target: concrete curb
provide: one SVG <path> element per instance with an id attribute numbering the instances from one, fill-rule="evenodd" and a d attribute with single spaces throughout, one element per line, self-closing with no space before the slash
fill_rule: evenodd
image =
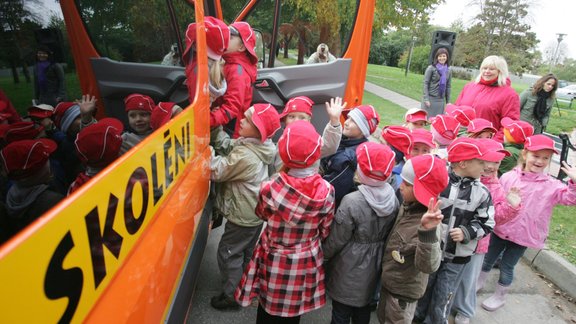
<path id="1" fill-rule="evenodd" d="M 532 268 L 540 272 L 548 278 L 548 279 L 573 298 L 576 298 L 576 267 L 561 256 L 553 251 L 552 251 L 545 248 L 541 250 L 531 249 L 527 249 L 523 256 L 530 264 Z"/>

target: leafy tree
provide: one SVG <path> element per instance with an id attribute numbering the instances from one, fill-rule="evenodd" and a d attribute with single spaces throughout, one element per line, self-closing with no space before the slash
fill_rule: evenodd
<path id="1" fill-rule="evenodd" d="M 413 47 L 412 56 L 410 64 L 410 72 L 414 73 L 423 74 L 425 71 L 429 64 L 429 57 L 431 49 L 431 45 L 421 45 Z M 405 51 L 402 55 L 399 61 L 398 66 L 402 68 L 405 68 L 407 64 L 409 53 L 409 51 Z"/>

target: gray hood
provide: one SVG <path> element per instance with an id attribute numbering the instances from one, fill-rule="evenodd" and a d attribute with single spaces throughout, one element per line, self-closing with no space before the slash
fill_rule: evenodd
<path id="1" fill-rule="evenodd" d="M 379 217 L 384 217 L 393 214 L 395 210 L 397 210 L 399 203 L 397 199 L 393 188 L 389 183 L 385 182 L 382 186 L 378 187 L 374 187 L 365 185 L 358 186 L 358 189 L 364 197 L 370 206 Z"/>

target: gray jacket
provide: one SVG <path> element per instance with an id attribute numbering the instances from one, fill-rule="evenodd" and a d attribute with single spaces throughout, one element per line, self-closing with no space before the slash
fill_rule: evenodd
<path id="1" fill-rule="evenodd" d="M 449 67 L 448 71 L 445 95 L 443 96 L 439 93 L 439 89 L 440 75 L 438 71 L 435 66 L 429 65 L 426 70 L 423 80 L 423 101 L 429 101 L 431 97 L 436 98 L 440 98 L 444 97 L 446 103 L 450 102 L 451 86 L 451 70 Z"/>
<path id="2" fill-rule="evenodd" d="M 381 262 L 386 240 L 395 220 L 399 208 L 399 204 L 392 190 L 390 198 L 383 202 L 378 213 L 373 209 L 360 191 L 352 192 L 344 197 L 332 223 L 330 234 L 322 246 L 325 258 L 329 259 L 326 265 L 326 289 L 329 296 L 333 299 L 344 304 L 356 307 L 366 306 L 372 299 L 375 287 L 381 272 Z"/>
<path id="3" fill-rule="evenodd" d="M 545 116 L 542 121 L 537 120 L 534 116 L 534 108 L 538 97 L 532 94 L 532 87 L 523 91 L 520 95 L 520 106 L 521 112 L 520 119 L 529 123 L 534 127 L 534 134 L 541 134 L 544 130 L 548 122 L 549 118 L 554 102 L 554 98 L 551 97 L 547 99 L 546 104 L 547 108 L 547 112 Z"/>

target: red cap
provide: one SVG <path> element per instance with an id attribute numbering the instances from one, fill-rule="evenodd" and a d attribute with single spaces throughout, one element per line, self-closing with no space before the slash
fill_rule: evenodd
<path id="1" fill-rule="evenodd" d="M 72 102 L 61 102 L 59 103 L 58 103 L 53 112 L 53 117 L 55 125 L 60 129 L 61 129 L 61 123 L 66 111 L 75 106 L 79 104 Z"/>
<path id="2" fill-rule="evenodd" d="M 171 118 L 172 114 L 172 110 L 175 105 L 175 102 L 159 102 L 157 106 L 152 110 L 150 122 L 152 129 L 156 130 L 168 122 Z"/>
<path id="3" fill-rule="evenodd" d="M 466 105 L 459 106 L 452 104 L 448 104 L 446 107 L 446 114 L 447 114 L 455 118 L 461 125 L 466 126 L 474 119 L 476 118 L 476 113 L 474 108 L 469 106 L 464 106 Z"/>
<path id="4" fill-rule="evenodd" d="M 547 150 L 551 150 L 558 155 L 559 151 L 555 148 L 555 144 L 554 140 L 545 135 L 539 134 L 538 135 L 534 135 L 527 138 L 524 144 L 524 148 L 529 151 Z"/>
<path id="5" fill-rule="evenodd" d="M 404 168 L 412 168 L 414 172 L 414 181 L 413 185 L 415 198 L 423 205 L 428 206 L 431 198 L 437 199 L 440 193 L 442 193 L 448 185 L 449 179 L 445 161 L 434 155 L 430 154 L 426 154 L 417 156 L 407 161 Z"/>
<path id="6" fill-rule="evenodd" d="M 464 137 L 460 137 L 453 141 L 448 148 L 447 152 L 448 154 L 448 162 L 458 162 L 467 160 L 478 159 L 485 160 L 484 154 L 483 154 L 486 150 L 478 139 Z"/>
<path id="7" fill-rule="evenodd" d="M 95 167 L 102 167 L 107 165 L 116 159 L 119 155 L 122 142 L 122 136 L 123 126 L 122 122 L 114 118 L 104 118 L 95 123 L 84 128 L 79 132 L 75 141 L 76 148 L 79 157 L 82 162 Z"/>
<path id="8" fill-rule="evenodd" d="M 405 127 L 394 125 L 384 127 L 381 134 L 385 142 L 389 145 L 393 147 L 402 153 L 406 156 L 408 156 L 412 149 L 413 144 L 413 140 L 411 131 Z"/>
<path id="9" fill-rule="evenodd" d="M 57 149 L 57 145 L 54 141 L 47 139 L 37 139 L 33 140 L 21 140 L 9 144 L 0 151 L 0 160 L 9 178 L 16 180 L 22 179 L 34 175 L 37 171 L 41 170 L 48 160 L 51 153 L 52 153 Z"/>
<path id="10" fill-rule="evenodd" d="M 133 110 L 141 110 L 146 111 L 151 113 L 155 105 L 155 104 L 152 98 L 146 95 L 135 93 L 128 96 L 124 99 L 125 107 L 126 112 Z"/>
<path id="11" fill-rule="evenodd" d="M 488 139 L 484 138 L 485 139 L 477 139 L 481 143 L 481 147 L 483 150 L 483 160 L 491 162 L 497 162 L 502 161 L 503 158 L 507 156 L 511 156 L 511 153 L 504 149 L 503 145 L 499 142 L 492 139 Z"/>
<path id="12" fill-rule="evenodd" d="M 246 22 L 242 21 L 238 21 L 233 23 L 229 26 L 231 35 L 235 33 L 234 28 L 238 32 L 241 38 L 246 49 L 250 55 L 250 58 L 253 64 L 256 64 L 258 62 L 258 58 L 255 52 L 256 40 L 256 36 L 253 30 L 250 25 Z"/>
<path id="13" fill-rule="evenodd" d="M 321 154 L 322 140 L 321 136 L 316 131 L 313 125 L 306 121 L 299 120 L 292 123 L 286 127 L 278 142 L 278 152 L 285 166 L 292 168 L 300 168 L 298 169 L 309 167 L 319 159 Z"/>
<path id="14" fill-rule="evenodd" d="M 280 122 L 279 115 L 274 106 L 270 104 L 253 104 L 254 110 L 252 116 L 252 122 L 256 127 L 259 131 L 261 135 L 261 141 L 264 142 L 267 138 L 271 138 L 275 133 L 281 127 Z"/>
<path id="15" fill-rule="evenodd" d="M 305 96 L 299 96 L 292 98 L 287 102 L 283 111 L 280 115 L 280 119 L 283 120 L 289 113 L 298 112 L 302 112 L 307 114 L 311 117 L 313 116 L 312 111 L 312 107 L 314 103 L 311 99 Z"/>
<path id="16" fill-rule="evenodd" d="M 209 58 L 218 61 L 222 56 L 228 47 L 230 36 L 230 32 L 227 25 L 222 21 L 214 17 L 206 16 L 204 20 L 206 37 L 207 49 L 207 54 Z M 193 23 L 188 26 L 186 33 L 186 47 L 183 54 L 186 63 L 189 59 L 188 56 L 192 47 L 195 46 L 196 38 L 196 32 L 197 24 Z"/>
<path id="17" fill-rule="evenodd" d="M 372 142 L 366 142 L 359 145 L 356 150 L 357 160 L 358 165 L 364 175 L 375 180 L 386 180 L 390 175 L 395 164 L 395 154 L 388 146 Z"/>
<path id="18" fill-rule="evenodd" d="M 454 117 L 446 115 L 438 115 L 433 118 L 431 125 L 434 129 L 443 137 L 450 140 L 454 140 L 457 137 L 460 125 L 460 124 Z"/>
<path id="19" fill-rule="evenodd" d="M 503 128 L 507 129 L 514 142 L 520 144 L 524 143 L 529 136 L 533 135 L 534 131 L 533 126 L 529 123 L 524 121 L 518 120 L 514 120 L 508 117 L 506 117 L 501 120 L 501 124 Z"/>
<path id="20" fill-rule="evenodd" d="M 428 115 L 426 111 L 420 108 L 412 108 L 407 111 L 405 115 L 405 122 L 410 122 L 410 123 L 419 121 L 423 121 L 427 122 L 428 120 Z"/>
<path id="21" fill-rule="evenodd" d="M 53 115 L 54 111 L 54 107 L 50 105 L 44 104 L 37 104 L 39 105 L 35 105 L 28 108 L 28 116 L 39 118 L 49 118 Z"/>
<path id="22" fill-rule="evenodd" d="M 44 130 L 44 127 L 40 125 L 37 125 L 33 122 L 18 122 L 11 124 L 6 124 L 0 125 L 0 138 L 4 139 L 5 143 L 10 143 L 21 140 L 29 140 L 36 139 L 40 133 Z"/>
<path id="23" fill-rule="evenodd" d="M 493 124 L 489 121 L 485 119 L 481 118 L 474 118 L 469 124 L 467 128 L 467 132 L 470 133 L 480 133 L 484 131 L 491 131 L 492 133 L 496 133 L 497 131 L 493 126 Z"/>
<path id="24" fill-rule="evenodd" d="M 412 132 L 412 139 L 414 144 L 416 143 L 420 143 L 424 144 L 428 146 L 433 150 L 436 146 L 433 141 L 433 137 L 431 132 L 425 129 L 417 128 L 419 129 L 413 129 Z"/>

